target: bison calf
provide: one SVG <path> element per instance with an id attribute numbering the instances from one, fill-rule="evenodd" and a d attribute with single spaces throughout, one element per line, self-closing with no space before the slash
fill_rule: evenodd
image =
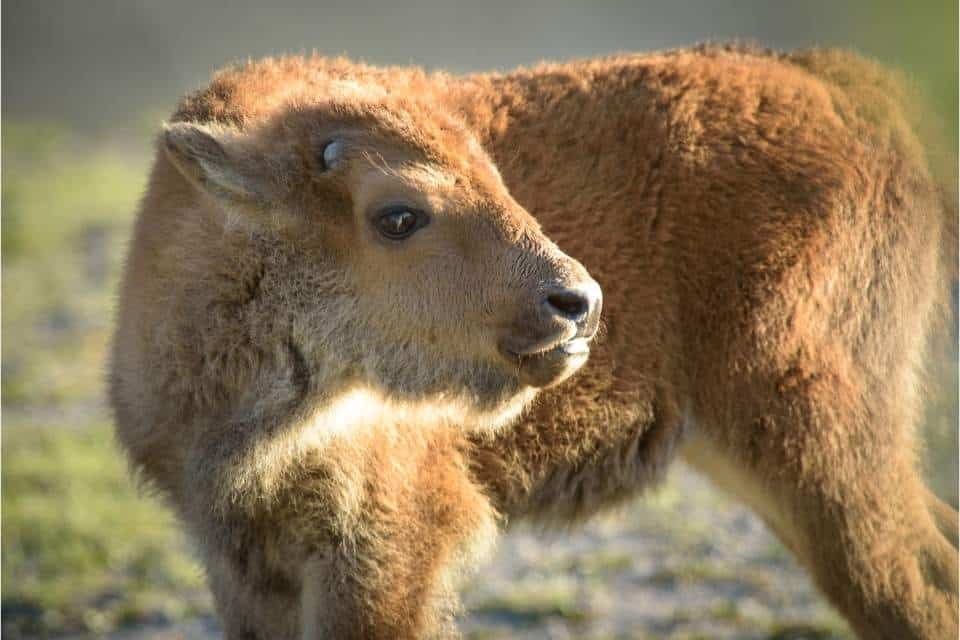
<path id="1" fill-rule="evenodd" d="M 427 91 L 411 86 L 398 91 L 342 62 L 309 73 L 296 59 L 227 71 L 208 90 L 187 98 L 162 134 L 148 190 L 140 209 L 122 288 L 112 364 L 111 393 L 120 441 L 143 476 L 165 494 L 199 546 L 229 638 L 359 637 L 417 637 L 451 632 L 449 586 L 463 562 L 481 551 L 495 531 L 495 512 L 469 473 L 464 433 L 493 430 L 517 415 L 537 389 L 560 382 L 585 362 L 600 318 L 600 290 L 582 266 L 545 238 L 535 220 L 510 196 L 493 164 L 462 121 L 439 110 Z"/>
<path id="2" fill-rule="evenodd" d="M 483 551 L 499 517 L 575 520 L 655 483 L 677 452 L 759 513 L 863 638 L 957 637 L 957 514 L 926 491 L 916 469 L 914 428 L 922 395 L 920 363 L 955 269 L 955 194 L 938 183 L 903 111 L 907 98 L 884 70 L 852 56 L 824 51 L 781 55 L 717 47 L 641 56 L 626 56 L 459 78 L 407 68 L 379 69 L 315 57 L 260 61 L 225 71 L 206 89 L 186 99 L 166 130 L 137 226 L 122 293 L 111 377 L 119 436 L 139 470 L 168 495 L 203 551 L 228 637 L 407 637 L 450 633 L 451 579 Z M 588 267 L 603 289 L 605 330 L 584 367 L 600 311 L 600 289 L 579 263 L 559 252 L 547 236 Z"/>

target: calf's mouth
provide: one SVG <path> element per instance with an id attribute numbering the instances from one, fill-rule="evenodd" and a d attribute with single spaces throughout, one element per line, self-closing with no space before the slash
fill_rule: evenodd
<path id="1" fill-rule="evenodd" d="M 591 280 L 575 288 L 565 288 L 558 295 L 556 288 L 548 291 L 535 313 L 520 327 L 511 332 L 501 343 L 500 350 L 517 368 L 517 375 L 522 385 L 540 388 L 551 386 L 563 381 L 579 369 L 589 359 L 591 342 L 598 330 L 601 307 L 601 296 L 599 286 Z"/>

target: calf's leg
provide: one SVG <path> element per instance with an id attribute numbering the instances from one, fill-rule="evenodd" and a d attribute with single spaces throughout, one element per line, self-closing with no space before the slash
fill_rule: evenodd
<path id="1" fill-rule="evenodd" d="M 913 459 L 912 428 L 906 413 L 893 403 L 875 402 L 868 405 L 850 397 L 836 376 L 824 375 L 810 381 L 795 393 L 782 394 L 726 430 L 714 425 L 696 430 L 683 449 L 684 459 L 756 510 L 811 575 L 815 582 L 861 638 L 898 640 L 958 638 L 958 556 L 956 547 L 957 513 L 935 498 L 923 484 Z"/>

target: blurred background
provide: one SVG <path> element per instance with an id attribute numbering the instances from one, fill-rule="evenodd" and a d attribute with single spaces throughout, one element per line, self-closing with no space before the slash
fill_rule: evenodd
<path id="1" fill-rule="evenodd" d="M 115 446 L 103 396 L 103 374 L 119 268 L 139 195 L 144 188 L 155 132 L 181 95 L 199 87 L 214 69 L 234 61 L 287 52 L 342 54 L 374 63 L 413 64 L 456 72 L 508 68 L 532 62 L 682 46 L 708 40 L 746 39 L 776 48 L 835 46 L 850 47 L 899 68 L 913 81 L 944 125 L 929 143 L 957 153 L 957 4 L 955 0 L 879 0 L 780 2 L 753 0 L 697 2 L 560 2 L 508 0 L 397 3 L 345 2 L 224 3 L 180 0 L 5 0 L 2 5 L 2 628 L 5 639 L 57 637 L 172 638 L 216 637 L 217 627 L 200 570 L 167 511 L 151 496 L 137 495 Z M 572 532 L 515 531 L 504 539 L 495 558 L 468 587 L 463 628 L 469 638 L 843 638 L 850 633 L 754 515 L 718 494 L 692 472 L 677 464 L 664 489 Z M 950 333 L 937 349 L 925 426 L 925 472 L 938 495 L 957 505 L 957 362 L 955 314 Z"/>

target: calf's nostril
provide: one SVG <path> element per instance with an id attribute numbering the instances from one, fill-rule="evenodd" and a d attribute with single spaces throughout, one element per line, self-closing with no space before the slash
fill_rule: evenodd
<path id="1" fill-rule="evenodd" d="M 575 321 L 579 321 L 588 313 L 590 304 L 586 296 L 576 291 L 570 290 L 564 290 L 551 293 L 546 299 L 547 303 L 551 307 L 558 313 L 564 317 Z"/>

